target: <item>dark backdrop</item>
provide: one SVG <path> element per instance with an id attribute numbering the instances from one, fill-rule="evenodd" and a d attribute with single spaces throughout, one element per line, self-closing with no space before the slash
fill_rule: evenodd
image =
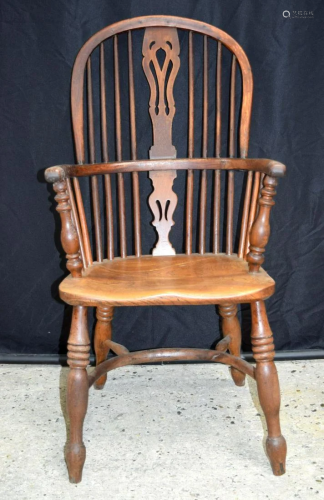
<path id="1" fill-rule="evenodd" d="M 69 88 L 73 62 L 80 47 L 93 33 L 107 25 L 126 18 L 151 14 L 168 14 L 194 18 L 214 25 L 226 31 L 242 45 L 251 62 L 255 83 L 255 92 L 249 156 L 274 158 L 287 164 L 289 174 L 280 183 L 272 218 L 272 236 L 268 246 L 265 267 L 277 282 L 277 293 L 266 303 L 278 350 L 293 350 L 311 348 L 324 348 L 324 184 L 323 171 L 324 133 L 324 30 L 324 4 L 319 0 L 298 2 L 233 0 L 227 2 L 218 0 L 157 1 L 67 0 L 56 2 L 49 0 L 0 0 L 0 53 L 1 103 L 0 110 L 1 207 L 2 293 L 1 302 L 0 353 L 64 353 L 70 310 L 58 299 L 57 286 L 64 275 L 52 205 L 53 198 L 44 182 L 42 170 L 47 166 L 75 161 L 71 130 Z M 180 308 L 160 308 L 118 309 L 115 314 L 114 337 L 132 349 L 161 346 L 196 346 L 209 347 L 219 335 L 219 326 L 214 306 Z M 295 8 L 313 12 L 313 18 L 292 18 Z M 246 321 L 244 348 L 249 349 Z M 283 18 L 283 9 L 291 11 L 291 18 Z"/>

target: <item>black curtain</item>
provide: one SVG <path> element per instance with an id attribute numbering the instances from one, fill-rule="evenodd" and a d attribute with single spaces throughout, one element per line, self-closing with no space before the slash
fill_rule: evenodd
<path id="1" fill-rule="evenodd" d="M 267 248 L 265 268 L 277 282 L 276 293 L 267 303 L 270 322 L 274 332 L 278 350 L 294 350 L 310 348 L 324 348 L 324 166 L 323 162 L 324 144 L 324 37 L 323 33 L 324 5 L 320 0 L 305 1 L 296 9 L 296 2 L 286 1 L 259 2 L 250 0 L 150 1 L 65 0 L 58 2 L 47 0 L 0 0 L 1 37 L 0 52 L 1 103 L 0 107 L 1 213 L 2 287 L 1 304 L 0 353 L 64 353 L 71 312 L 58 298 L 58 285 L 65 272 L 59 237 L 59 225 L 54 209 L 52 190 L 44 183 L 44 167 L 75 161 L 70 116 L 70 83 L 72 67 L 78 50 L 91 35 L 107 25 L 126 18 L 152 14 L 174 15 L 198 19 L 216 26 L 227 32 L 241 44 L 250 60 L 254 76 L 255 88 L 249 157 L 274 158 L 288 165 L 288 174 L 280 183 L 272 216 L 272 235 Z M 186 346 L 209 347 L 219 336 L 219 321 L 213 306 L 179 308 L 173 307 L 121 308 L 116 310 L 114 324 L 114 338 L 132 349 L 162 346 Z M 249 349 L 249 326 L 248 309 L 243 306 L 244 348 Z"/>

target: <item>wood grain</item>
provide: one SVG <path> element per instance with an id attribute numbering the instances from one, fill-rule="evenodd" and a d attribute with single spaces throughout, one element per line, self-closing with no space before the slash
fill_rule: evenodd
<path id="1" fill-rule="evenodd" d="M 60 297 L 69 304 L 81 303 L 85 305 L 95 305 L 99 303 L 113 306 L 132 305 L 205 304 L 238 303 L 270 297 L 274 290 L 274 282 L 263 269 L 255 275 L 248 272 L 248 265 L 245 261 L 234 256 L 207 254 L 201 256 L 197 254 L 190 255 L 179 255 L 162 257 L 144 256 L 139 258 L 131 257 L 124 259 L 116 258 L 112 261 L 105 261 L 101 264 L 95 264 L 85 271 L 82 279 L 72 279 L 68 277 L 60 284 Z"/>
<path id="2" fill-rule="evenodd" d="M 256 361 L 256 377 L 259 399 L 266 418 L 268 432 L 268 436 L 266 442 L 266 447 L 274 475 L 279 476 L 285 473 L 285 465 L 287 449 L 286 441 L 281 432 L 279 416 L 280 406 L 280 391 L 277 371 L 273 360 L 275 355 L 273 338 L 267 317 L 265 305 L 263 301 L 251 302 L 252 324 L 252 332 L 251 336 L 253 355 Z"/>
<path id="3" fill-rule="evenodd" d="M 222 318 L 222 329 L 224 337 L 228 337 L 230 340 L 228 344 L 228 349 L 233 356 L 240 357 L 241 349 L 241 330 L 240 323 L 237 316 L 237 304 L 225 304 L 219 306 L 219 312 Z M 238 386 L 243 386 L 245 382 L 245 374 L 233 367 L 231 369 L 231 374 L 235 384 Z M 219 349 L 219 344 L 217 344 L 216 349 Z"/>
<path id="4" fill-rule="evenodd" d="M 222 363 L 230 366 L 254 378 L 254 370 L 253 366 L 242 359 L 233 356 L 225 352 L 205 349 L 185 348 L 167 348 L 141 351 L 130 353 L 122 346 L 119 346 L 119 350 L 122 347 L 126 351 L 120 352 L 119 356 L 104 362 L 93 370 L 88 377 L 90 388 L 95 381 L 105 373 L 122 366 L 159 362 L 157 363 L 180 361 L 217 362 Z"/>
<path id="5" fill-rule="evenodd" d="M 150 87 L 150 93 L 149 110 L 153 127 L 153 144 L 149 152 L 150 159 L 175 158 L 177 153 L 172 141 L 172 126 L 175 113 L 175 106 L 173 94 L 173 87 L 180 65 L 179 53 L 180 49 L 177 30 L 165 28 L 147 28 L 145 32 L 142 50 L 143 56 L 143 68 Z M 159 238 L 153 249 L 153 255 L 174 255 L 175 251 L 169 239 L 170 228 L 174 225 L 173 215 L 178 199 L 172 188 L 177 171 L 158 172 L 150 171 L 149 176 L 152 181 L 153 191 L 148 201 L 154 217 L 152 224 L 156 229 Z M 162 64 L 158 61 L 157 54 L 161 50 L 166 55 Z M 153 71 L 156 77 L 155 81 Z"/>
<path id="6" fill-rule="evenodd" d="M 247 157 L 251 116 L 253 85 L 253 79 L 250 64 L 244 51 L 240 45 L 229 35 L 225 32 L 204 22 L 183 18 L 171 16 L 145 16 L 121 21 L 105 28 L 95 34 L 85 43 L 77 56 L 73 70 L 71 88 L 72 114 L 72 118 L 76 148 L 77 159 L 84 162 L 84 140 L 83 135 L 84 129 L 82 99 L 83 101 L 84 70 L 88 57 L 97 46 L 105 40 L 119 33 L 135 29 L 142 28 L 163 27 L 184 29 L 202 34 L 221 42 L 226 47 L 234 54 L 241 69 L 243 90 L 242 109 L 240 129 L 240 152 L 242 157 Z"/>
<path id="7" fill-rule="evenodd" d="M 245 171 L 250 170 L 258 173 L 262 172 L 273 177 L 284 177 L 287 168 L 281 163 L 274 160 L 265 159 L 221 158 L 186 158 L 184 159 L 143 160 L 120 162 L 115 162 L 95 164 L 71 165 L 58 165 L 47 169 L 45 174 L 49 180 L 48 182 L 56 182 L 55 171 L 59 168 L 63 170 L 66 177 L 80 177 L 92 175 L 99 175 L 107 173 L 143 172 L 163 170 L 222 170 L 226 171 L 231 170 L 240 170 Z"/>
<path id="8" fill-rule="evenodd" d="M 132 160 L 137 160 L 136 120 L 135 105 L 135 90 L 134 79 L 133 58 L 132 35 L 130 30 L 128 33 L 128 55 L 129 77 L 129 91 L 130 113 L 131 148 L 131 156 Z M 141 242 L 141 227 L 140 204 L 140 199 L 139 180 L 137 172 L 133 172 L 132 175 L 133 199 L 134 234 L 135 244 L 135 255 L 139 257 L 142 253 Z"/>
<path id="9" fill-rule="evenodd" d="M 65 457 L 68 469 L 70 482 L 77 483 L 81 481 L 82 477 L 82 471 L 86 456 L 86 451 L 83 439 L 83 424 L 87 409 L 88 403 L 88 378 L 86 368 L 89 364 L 90 346 L 90 341 L 88 333 L 87 318 L 87 309 L 81 306 L 73 307 L 71 330 L 68 341 L 68 364 L 70 368 L 68 376 L 67 387 L 67 411 L 70 423 L 70 434 L 65 449 Z"/>
<path id="10" fill-rule="evenodd" d="M 253 86 L 251 67 L 244 51 L 234 39 L 221 30 L 203 22 L 170 16 L 148 16 L 122 21 L 107 27 L 92 36 L 80 50 L 73 68 L 71 88 L 72 121 L 77 165 L 58 165 L 45 170 L 46 181 L 53 183 L 62 224 L 62 245 L 67 254 L 67 266 L 71 273 L 60 285 L 60 297 L 73 307 L 72 324 L 68 344 L 68 363 L 70 367 L 67 391 L 67 407 L 71 425 L 71 433 L 66 448 L 66 458 L 71 482 L 80 482 L 85 456 L 82 429 L 87 407 L 89 386 L 103 388 L 107 372 L 121 366 L 143 363 L 186 360 L 220 362 L 229 365 L 235 384 L 243 385 L 246 373 L 256 379 L 259 397 L 267 421 L 268 435 L 266 446 L 274 474 L 279 475 L 285 472 L 286 442 L 281 434 L 279 418 L 280 398 L 278 379 L 274 363 L 274 344 L 263 301 L 274 293 L 275 283 L 261 267 L 270 232 L 270 215 L 277 178 L 285 175 L 285 165 L 272 159 L 247 159 L 249 140 Z M 132 353 L 125 347 L 113 341 L 111 323 L 115 306 L 178 305 L 218 304 L 222 319 L 223 339 L 217 343 L 215 350 L 178 348 L 149 350 Z M 150 91 L 149 106 L 153 135 L 148 161 L 139 159 L 136 126 L 137 92 L 135 88 L 132 31 L 144 28 L 142 52 L 144 71 Z M 178 30 L 188 30 L 188 130 L 183 137 L 188 139 L 188 158 L 177 159 L 172 130 L 176 107 L 173 90 L 180 67 L 180 49 Z M 153 184 L 153 192 L 149 199 L 159 240 L 151 255 L 142 256 L 139 172 L 148 172 Z M 169 239 L 177 197 L 172 189 L 177 170 L 187 170 L 186 216 L 184 236 L 185 254 L 176 255 Z M 111 37 L 113 47 L 113 66 L 114 90 L 113 94 L 116 161 L 109 161 L 107 112 L 110 95 L 106 94 L 105 41 Z M 252 346 L 257 369 L 240 358 L 241 334 L 237 313 L 237 303 L 251 303 L 252 319 Z M 229 158 L 222 158 L 222 98 L 229 93 L 222 90 L 223 52 L 224 47 L 232 53 L 230 89 L 228 144 Z M 100 119 L 102 163 L 96 163 L 94 102 L 90 56 L 100 46 Z M 246 184 L 238 254 L 234 254 L 234 171 L 246 172 Z M 126 199 L 123 174 L 131 172 L 135 256 L 127 256 L 126 237 Z M 89 231 L 78 177 L 91 177 L 95 251 L 97 262 L 93 262 Z M 196 34 L 203 39 L 202 67 L 203 81 L 203 98 L 201 103 L 195 96 L 194 48 Z M 89 362 L 90 342 L 87 326 L 87 306 L 97 307 L 97 320 L 94 339 L 97 366 L 88 376 L 86 369 Z M 206 253 L 207 189 L 207 170 L 214 174 L 211 239 L 214 253 Z M 194 170 L 201 173 L 198 214 L 198 253 L 193 253 L 194 215 Z M 221 171 L 227 172 L 225 253 L 221 253 Z M 108 259 L 104 259 L 101 225 L 99 175 L 104 175 L 107 246 Z M 118 41 L 120 33 L 126 33 L 128 45 L 128 79 L 120 66 Z M 208 158 L 211 98 L 216 100 L 214 158 Z M 217 41 L 216 90 L 209 94 L 209 64 L 215 44 L 209 40 Z M 242 78 L 242 99 L 240 112 L 236 113 L 236 74 L 240 69 Z M 202 146 L 201 158 L 194 158 L 195 152 L 196 115 L 203 118 L 198 128 Z M 87 85 L 87 126 L 90 164 L 86 164 L 85 145 L 85 74 Z M 111 174 L 117 174 L 117 214 L 113 213 Z M 114 217 L 119 230 L 120 257 L 114 256 Z M 128 145 L 131 161 L 123 161 L 123 151 Z M 113 359 L 105 360 L 110 349 L 117 355 Z M 239 148 L 235 147 L 237 125 L 239 129 Z M 129 119 L 129 143 L 124 124 Z M 164 51 L 163 62 L 157 54 Z M 124 95 L 129 102 L 124 106 Z"/>

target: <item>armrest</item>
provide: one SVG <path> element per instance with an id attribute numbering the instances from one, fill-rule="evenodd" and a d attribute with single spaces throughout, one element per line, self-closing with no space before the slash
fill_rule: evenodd
<path id="1" fill-rule="evenodd" d="M 98 163 L 94 164 L 64 165 L 56 166 L 46 169 L 45 174 L 45 178 L 47 182 L 54 183 L 69 177 L 80 177 L 94 175 L 99 175 L 117 173 L 166 170 L 235 170 L 256 171 L 272 177 L 284 177 L 286 170 L 286 166 L 277 161 L 268 159 L 232 158 L 195 158 L 193 159 L 176 159 L 154 160 L 141 160 L 121 162 Z"/>
<path id="2" fill-rule="evenodd" d="M 66 167 L 66 165 L 62 165 L 64 166 L 56 166 L 50 167 L 45 170 L 45 179 L 48 183 L 52 183 L 53 184 L 57 182 L 61 182 L 65 180 L 66 176 L 64 167 Z"/>

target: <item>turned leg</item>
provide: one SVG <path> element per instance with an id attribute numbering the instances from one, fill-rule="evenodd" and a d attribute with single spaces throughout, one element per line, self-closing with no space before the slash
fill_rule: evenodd
<path id="1" fill-rule="evenodd" d="M 287 448 L 285 439 L 281 433 L 279 416 L 280 404 L 280 391 L 277 371 L 274 362 L 274 346 L 272 332 L 269 325 L 264 301 L 251 303 L 252 321 L 252 336 L 251 334 L 253 355 L 256 362 L 256 366 L 255 373 L 260 403 L 265 415 L 268 431 L 268 435 L 266 443 L 266 448 L 273 471 L 274 475 L 278 476 L 285 473 L 285 464 Z"/>
<path id="2" fill-rule="evenodd" d="M 96 365 L 98 365 L 102 362 L 106 360 L 109 352 L 109 347 L 106 342 L 107 340 L 111 340 L 112 334 L 112 323 L 114 308 L 112 307 L 97 307 L 96 313 L 97 321 L 95 329 L 94 342 L 94 346 L 96 357 Z M 99 390 L 103 388 L 106 382 L 107 378 L 107 374 L 103 374 L 95 383 L 94 387 Z"/>
<path id="3" fill-rule="evenodd" d="M 80 306 L 74 306 L 73 310 L 71 330 L 68 342 L 68 363 L 70 367 L 67 384 L 67 410 L 70 423 L 70 435 L 65 450 L 65 457 L 68 469 L 70 482 L 77 483 L 81 481 L 82 475 L 82 471 L 86 456 L 86 450 L 82 438 L 83 424 L 87 409 L 89 384 L 86 368 L 89 363 L 90 340 L 89 339 L 87 321 L 87 308 Z"/>
<path id="4" fill-rule="evenodd" d="M 241 329 L 239 321 L 237 317 L 237 304 L 230 304 L 226 305 L 219 305 L 219 312 L 222 318 L 222 329 L 224 337 L 229 335 L 231 339 L 229 345 L 229 350 L 231 354 L 235 356 L 240 357 L 241 347 Z M 233 367 L 230 368 L 231 373 L 234 383 L 238 386 L 243 386 L 245 382 L 245 374 Z"/>

